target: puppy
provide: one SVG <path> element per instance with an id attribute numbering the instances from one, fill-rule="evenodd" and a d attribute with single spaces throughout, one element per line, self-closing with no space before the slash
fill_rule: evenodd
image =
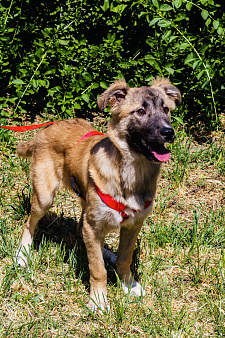
<path id="1" fill-rule="evenodd" d="M 98 99 L 98 106 L 102 112 L 108 103 L 112 113 L 112 118 L 108 125 L 108 131 L 105 135 L 97 133 L 88 122 L 82 119 L 62 120 L 38 132 L 36 136 L 28 142 L 20 143 L 16 149 L 19 156 L 32 157 L 31 174 L 33 189 L 31 213 L 25 226 L 20 245 L 16 257 L 18 264 L 23 266 L 27 265 L 26 257 L 32 243 L 33 237 L 39 221 L 52 205 L 56 190 L 62 185 L 81 196 L 82 212 L 79 224 L 87 251 L 90 273 L 90 300 L 88 304 L 93 311 L 97 309 L 106 310 L 109 306 L 107 299 L 107 273 L 104 265 L 103 254 L 104 238 L 110 232 L 120 228 L 120 240 L 116 259 L 104 250 L 104 252 L 115 266 L 125 292 L 131 292 L 139 296 L 145 293 L 140 284 L 135 281 L 131 273 L 130 269 L 135 243 L 143 222 L 152 210 L 161 163 L 169 160 L 169 152 L 163 144 L 174 141 L 174 131 L 170 122 L 170 111 L 181 104 L 181 95 L 179 90 L 166 79 L 156 78 L 150 87 L 130 88 L 123 79 L 115 81 Z"/>

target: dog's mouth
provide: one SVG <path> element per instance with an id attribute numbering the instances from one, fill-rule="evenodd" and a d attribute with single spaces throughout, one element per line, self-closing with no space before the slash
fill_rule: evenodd
<path id="1" fill-rule="evenodd" d="M 139 149 L 146 158 L 151 161 L 156 162 L 164 162 L 168 161 L 170 156 L 170 152 L 169 150 L 165 148 L 164 144 L 152 144 L 148 145 L 144 139 L 141 139 L 140 142 L 136 143 Z"/>
<path id="2" fill-rule="evenodd" d="M 150 151 L 156 159 L 160 162 L 165 162 L 169 160 L 170 155 L 170 151 L 167 149 L 166 149 L 164 145 L 158 145 L 156 146 L 150 146 L 149 149 Z"/>

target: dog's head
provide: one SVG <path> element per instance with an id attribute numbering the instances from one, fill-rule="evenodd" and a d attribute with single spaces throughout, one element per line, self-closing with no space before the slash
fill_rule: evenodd
<path id="1" fill-rule="evenodd" d="M 112 121 L 110 125 L 111 132 L 115 131 L 119 137 L 125 138 L 131 148 L 137 152 L 143 154 L 148 160 L 159 163 L 169 160 L 169 152 L 164 146 L 164 144 L 173 142 L 175 134 L 170 122 L 170 111 L 174 109 L 181 104 L 181 94 L 177 87 L 173 86 L 168 79 L 156 78 L 150 87 L 131 88 L 122 80 L 116 80 L 98 99 L 98 105 L 101 111 L 105 109 L 106 105 L 109 104 L 112 114 Z"/>

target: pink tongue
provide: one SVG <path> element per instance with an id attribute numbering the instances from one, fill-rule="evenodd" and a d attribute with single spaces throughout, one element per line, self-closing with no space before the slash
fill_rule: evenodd
<path id="1" fill-rule="evenodd" d="M 150 149 L 151 152 L 157 160 L 161 162 L 165 162 L 169 160 L 170 154 L 169 150 L 168 150 L 162 145 L 160 146 L 151 146 Z"/>

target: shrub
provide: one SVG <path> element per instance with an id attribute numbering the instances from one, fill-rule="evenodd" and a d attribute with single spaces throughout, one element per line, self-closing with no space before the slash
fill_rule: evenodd
<path id="1" fill-rule="evenodd" d="M 24 0 L 19 3 L 3 1 L 1 6 L 0 63 L 1 91 L 0 108 L 10 108 L 13 112 L 13 117 L 17 117 L 24 113 L 53 113 L 60 117 L 65 117 L 79 115 L 79 110 L 97 111 L 96 98 L 115 78 L 124 77 L 130 85 L 149 85 L 153 77 L 157 75 L 169 77 L 174 84 L 179 86 L 183 94 L 184 102 L 179 114 L 186 119 L 192 118 L 195 123 L 205 121 L 214 126 L 218 124 L 218 116 L 224 104 L 225 89 L 224 82 L 225 74 L 224 67 L 224 27 L 225 15 L 221 9 L 221 5 L 211 0 L 199 0 L 195 1 L 181 0 L 168 1 L 148 0 L 133 1 L 129 0 L 112 0 L 54 1 L 37 2 L 30 0 Z M 0 115 L 7 116 L 7 112 L 3 109 Z"/>

